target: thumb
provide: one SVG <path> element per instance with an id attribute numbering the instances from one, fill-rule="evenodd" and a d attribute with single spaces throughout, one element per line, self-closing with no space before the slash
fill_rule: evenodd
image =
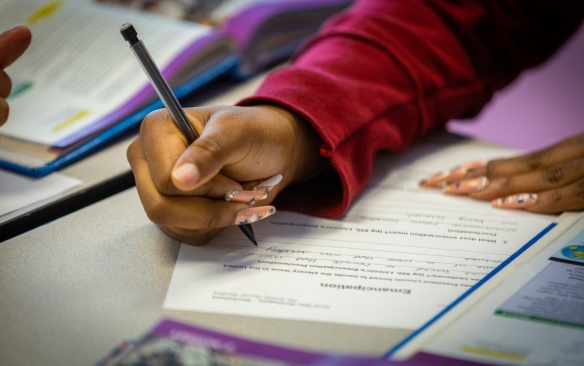
<path id="1" fill-rule="evenodd" d="M 173 168 L 171 176 L 174 185 L 179 189 L 183 191 L 190 191 L 200 186 L 209 181 L 219 173 L 225 165 L 232 161 L 238 153 L 237 135 L 221 126 L 227 125 L 223 123 L 211 123 L 215 120 L 228 118 L 229 116 L 213 115 L 214 110 L 207 108 L 193 108 L 187 110 L 187 114 L 195 126 L 200 126 L 205 125 L 205 128 L 198 139 L 189 146 L 178 159 Z"/>

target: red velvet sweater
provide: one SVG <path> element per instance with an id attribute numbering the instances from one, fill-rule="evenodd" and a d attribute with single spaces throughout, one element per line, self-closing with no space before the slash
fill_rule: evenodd
<path id="1" fill-rule="evenodd" d="M 290 187 L 280 194 L 276 202 L 279 208 L 293 210 L 324 217 L 336 217 L 343 214 L 371 176 L 375 154 L 382 150 L 397 152 L 406 148 L 432 130 L 443 126 L 448 120 L 474 117 L 492 97 L 493 93 L 510 83 L 522 70 L 539 64 L 554 52 L 577 28 L 584 16 L 584 0 L 451 0 L 360 0 L 344 12 L 330 19 L 322 28 L 294 57 L 291 65 L 270 75 L 254 96 L 241 101 L 239 105 L 250 105 L 268 102 L 284 106 L 304 117 L 312 124 L 322 138 L 321 154 L 329 160 L 335 171 L 299 186 Z"/>

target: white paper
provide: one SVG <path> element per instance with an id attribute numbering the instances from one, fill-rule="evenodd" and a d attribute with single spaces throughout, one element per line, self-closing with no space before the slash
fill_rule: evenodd
<path id="1" fill-rule="evenodd" d="M 64 192 L 72 188 L 81 184 L 81 181 L 75 178 L 58 173 L 54 173 L 42 178 L 35 178 L 27 177 L 6 171 L 0 170 L 0 216 L 54 196 Z"/>
<path id="2" fill-rule="evenodd" d="M 253 225 L 259 245 L 255 247 L 233 226 L 205 246 L 199 247 L 182 245 L 164 306 L 173 309 L 353 324 L 358 325 L 413 329 L 419 326 L 460 295 L 551 223 L 555 217 L 492 208 L 488 202 L 479 202 L 466 197 L 447 197 L 439 191 L 417 188 L 417 182 L 435 172 L 469 160 L 474 160 L 509 154 L 510 150 L 491 147 L 475 142 L 465 142 L 449 146 L 427 143 L 398 158 L 386 156 L 378 161 L 375 173 L 366 190 L 342 220 L 328 220 L 282 211 Z"/>

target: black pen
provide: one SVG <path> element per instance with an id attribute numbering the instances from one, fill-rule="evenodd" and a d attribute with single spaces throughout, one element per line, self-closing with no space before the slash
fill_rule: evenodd
<path id="1" fill-rule="evenodd" d="M 190 145 L 198 136 L 188 119 L 175 95 L 153 60 L 142 41 L 138 39 L 137 33 L 132 24 L 126 22 L 121 26 L 120 31 L 125 40 L 129 42 L 131 49 L 141 65 L 151 82 L 155 90 L 165 106 L 168 109 L 181 131 L 187 139 Z M 244 234 L 257 246 L 257 242 L 252 228 L 250 224 L 240 224 L 239 227 Z"/>

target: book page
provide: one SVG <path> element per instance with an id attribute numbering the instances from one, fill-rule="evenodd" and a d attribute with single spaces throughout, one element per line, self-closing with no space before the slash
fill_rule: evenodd
<path id="1" fill-rule="evenodd" d="M 413 360 L 440 360 L 442 364 L 458 364 L 463 359 L 465 364 L 473 361 L 491 365 L 581 365 L 584 358 L 584 271 L 584 215 L 580 215 L 581 219 L 562 235 L 546 245 L 534 258 L 521 266 L 497 286 L 493 288 L 478 302 L 469 299 L 453 309 L 459 314 L 449 322 L 438 323 L 421 334 L 425 340 L 417 339 L 396 350 L 393 358 L 398 360 L 414 353 Z"/>
<path id="2" fill-rule="evenodd" d="M 97 2 L 108 3 L 121 4 L 135 8 L 157 13 L 176 18 L 209 25 L 215 27 L 220 27 L 233 16 L 242 10 L 251 6 L 262 5 L 268 3 L 281 3 L 288 0 L 215 0 L 199 1 L 195 0 L 191 1 L 157 0 L 96 0 Z"/>
<path id="3" fill-rule="evenodd" d="M 378 160 L 375 172 L 366 189 L 343 218 L 337 220 L 323 219 L 282 211 L 253 225 L 258 243 L 256 248 L 234 227 L 229 228 L 206 245 L 199 247 L 182 245 L 164 306 L 169 309 L 197 311 L 411 329 L 419 327 L 552 223 L 555 217 L 492 208 L 489 202 L 481 202 L 465 197 L 444 196 L 440 191 L 417 188 L 417 182 L 440 170 L 452 167 L 462 162 L 509 155 L 512 151 L 471 141 L 429 141 L 400 156 L 383 156 Z"/>
<path id="4" fill-rule="evenodd" d="M 32 45 L 20 59 L 8 68 L 7 72 L 15 81 L 16 86 L 9 100 L 11 108 L 9 119 L 0 131 L 1 135 L 47 145 L 65 146 L 73 141 L 66 139 L 81 130 L 85 132 L 98 125 L 103 127 L 118 120 L 123 115 L 113 113 L 125 108 L 127 113 L 141 105 L 145 100 L 135 100 L 138 93 L 149 85 L 147 78 L 119 31 L 121 24 L 131 22 L 148 48 L 159 67 L 163 70 L 183 51 L 196 40 L 211 32 L 211 28 L 191 23 L 171 19 L 112 5 L 75 1 L 3 0 L 0 4 L 0 22 L 6 29 L 19 24 L 28 24 L 33 34 Z"/>

